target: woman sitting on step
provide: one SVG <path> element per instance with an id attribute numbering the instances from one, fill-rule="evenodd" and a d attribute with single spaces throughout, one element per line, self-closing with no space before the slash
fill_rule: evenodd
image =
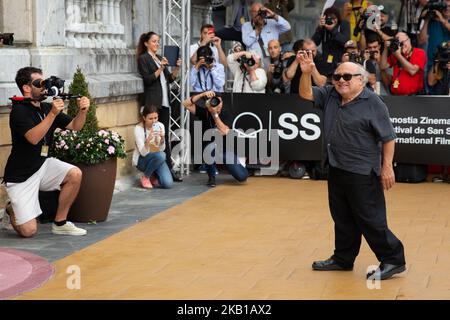
<path id="1" fill-rule="evenodd" d="M 166 155 L 164 151 L 166 146 L 165 141 L 165 127 L 158 119 L 159 109 L 153 105 L 146 105 L 141 112 L 143 121 L 137 125 L 134 130 L 135 140 L 135 148 L 133 156 L 133 165 L 144 174 L 140 179 L 142 187 L 146 189 L 151 189 L 158 186 L 165 189 L 171 188 L 173 184 L 173 179 L 169 168 L 166 162 Z"/>

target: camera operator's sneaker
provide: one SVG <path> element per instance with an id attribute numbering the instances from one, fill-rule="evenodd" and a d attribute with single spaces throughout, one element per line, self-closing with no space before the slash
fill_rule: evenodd
<path id="1" fill-rule="evenodd" d="M 210 174 L 208 180 L 207 185 L 211 187 L 216 187 L 216 181 L 215 176 L 211 175 Z"/>
<path id="2" fill-rule="evenodd" d="M 10 230 L 10 231 L 14 230 L 13 226 L 12 226 L 10 216 L 5 212 L 2 218 L 1 223 L 1 229 L 6 230 Z"/>
<path id="3" fill-rule="evenodd" d="M 2 228 L 8 230 L 13 230 L 18 231 L 15 216 L 14 211 L 12 207 L 11 202 L 8 202 L 5 208 L 5 211 L 4 216 L 2 220 Z"/>
<path id="4" fill-rule="evenodd" d="M 52 229 L 52 233 L 54 234 L 61 235 L 65 235 L 82 236 L 87 234 L 87 230 L 79 228 L 75 226 L 72 222 L 67 221 L 63 226 L 58 226 L 54 223 L 53 222 Z"/>

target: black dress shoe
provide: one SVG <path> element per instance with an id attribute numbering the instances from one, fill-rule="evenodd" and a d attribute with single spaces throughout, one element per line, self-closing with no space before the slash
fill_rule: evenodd
<path id="1" fill-rule="evenodd" d="M 393 275 L 404 272 L 406 269 L 405 265 L 396 265 L 381 263 L 378 269 L 372 271 L 367 274 L 367 279 L 371 278 L 375 280 L 379 278 L 381 280 L 385 280 L 391 278 Z M 379 272 L 379 275 L 378 275 L 374 273 Z"/>
<path id="2" fill-rule="evenodd" d="M 338 264 L 334 259 L 330 258 L 324 261 L 317 261 L 313 262 L 312 267 L 314 270 L 319 271 L 352 271 L 354 267 L 344 267 Z"/>

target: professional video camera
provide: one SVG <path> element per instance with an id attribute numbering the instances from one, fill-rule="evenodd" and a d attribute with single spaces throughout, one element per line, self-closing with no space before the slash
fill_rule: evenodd
<path id="1" fill-rule="evenodd" d="M 439 46 L 434 58 L 434 62 L 439 64 L 439 65 L 442 69 L 446 68 L 447 65 L 450 60 L 450 46 L 448 42 L 444 42 Z"/>
<path id="2" fill-rule="evenodd" d="M 436 13 L 434 12 L 435 10 L 438 11 L 442 12 L 446 10 L 447 6 L 446 2 L 441 0 L 429 0 L 427 4 L 425 6 L 423 10 L 427 10 L 427 14 L 426 14 L 425 18 L 432 19 L 436 18 Z"/>
<path id="3" fill-rule="evenodd" d="M 14 39 L 14 33 L 0 33 L 0 40 L 3 40 L 3 44 L 6 45 L 13 45 Z"/>
<path id="4" fill-rule="evenodd" d="M 248 57 L 244 55 L 237 59 L 238 64 L 239 62 L 240 64 L 240 66 L 243 71 L 246 67 L 246 66 L 251 67 L 253 67 L 256 63 L 255 59 L 253 57 L 247 58 Z"/>
<path id="5" fill-rule="evenodd" d="M 42 96 L 42 100 L 46 99 L 51 96 L 54 100 L 59 99 L 66 100 L 82 98 L 80 95 L 75 95 L 68 93 L 64 93 L 64 88 L 65 80 L 62 79 L 55 76 L 52 76 L 44 80 L 38 79 L 32 82 L 32 85 L 37 88 L 44 88 Z M 28 101 L 34 100 L 30 98 L 19 97 L 15 96 L 9 99 L 15 104 Z"/>

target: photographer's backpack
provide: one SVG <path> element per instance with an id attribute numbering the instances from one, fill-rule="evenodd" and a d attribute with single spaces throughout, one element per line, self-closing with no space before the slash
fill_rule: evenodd
<path id="1" fill-rule="evenodd" d="M 398 182 L 413 183 L 417 183 L 425 181 L 427 177 L 428 173 L 428 165 L 412 164 L 408 164 L 394 163 L 394 171 L 397 183 Z"/>

